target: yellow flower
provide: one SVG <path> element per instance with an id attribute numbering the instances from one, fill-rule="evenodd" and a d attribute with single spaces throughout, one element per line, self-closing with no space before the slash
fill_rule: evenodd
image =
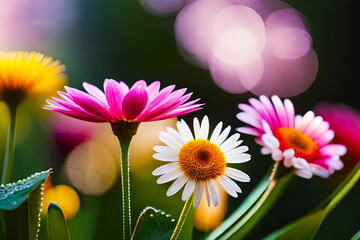
<path id="1" fill-rule="evenodd" d="M 17 105 L 29 97 L 40 97 L 45 98 L 52 94 L 65 84 L 66 80 L 66 77 L 63 72 L 65 71 L 65 66 L 61 65 L 59 61 L 53 61 L 53 59 L 37 52 L 5 52 L 0 54 L 0 100 L 4 101 L 9 105 Z"/>
<path id="2" fill-rule="evenodd" d="M 42 202 L 43 206 L 42 205 L 42 210 L 46 215 L 48 207 L 51 202 L 56 202 L 62 210 L 66 220 L 70 220 L 71 219 L 75 216 L 79 209 L 80 205 L 80 200 L 78 195 L 76 191 L 72 188 L 66 185 L 58 185 L 56 186 L 48 188 L 50 189 L 45 190 Z"/>

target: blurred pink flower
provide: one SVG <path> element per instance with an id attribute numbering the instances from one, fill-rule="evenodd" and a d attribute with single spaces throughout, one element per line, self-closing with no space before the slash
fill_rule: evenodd
<path id="1" fill-rule="evenodd" d="M 283 97 L 295 96 L 303 92 L 311 86 L 318 72 L 318 57 L 312 46 L 312 38 L 306 29 L 303 19 L 300 13 L 287 3 L 276 0 L 263 1 L 259 0 L 243 0 L 239 1 L 225 0 L 195 0 L 188 3 L 177 15 L 175 23 L 175 36 L 181 53 L 188 61 L 200 67 L 208 69 L 215 83 L 224 90 L 231 93 L 238 94 L 249 91 L 258 96 L 263 95 L 277 95 Z"/>
<path id="2" fill-rule="evenodd" d="M 77 17 L 78 5 L 77 1 L 67 0 L 55 0 L 51 1 L 35 0 L 14 0 L 8 1 L 0 1 L 0 48 L 8 49 L 31 48 L 37 46 L 57 37 L 68 29 Z"/>
<path id="3" fill-rule="evenodd" d="M 46 102 L 50 105 L 47 105 L 42 108 L 57 112 L 79 119 L 92 122 L 116 122 L 122 120 L 130 122 L 145 122 L 165 119 L 195 111 L 201 109 L 201 104 L 195 104 L 199 99 L 185 103 L 190 97 L 192 93 L 184 95 L 186 89 L 181 89 L 173 91 L 175 85 L 168 86 L 160 91 L 160 81 L 154 82 L 148 86 L 145 81 L 141 80 L 137 81 L 130 89 L 124 82 L 120 82 L 110 79 L 105 79 L 104 86 L 105 93 L 98 88 L 88 83 L 82 84 L 88 93 L 69 87 L 65 87 L 67 92 L 58 92 L 63 99 L 54 98 Z"/>
<path id="4" fill-rule="evenodd" d="M 283 103 L 278 96 L 272 96 L 271 101 L 267 96 L 261 95 L 259 100 L 252 97 L 249 101 L 250 105 L 246 104 L 239 104 L 239 108 L 243 111 L 237 115 L 238 119 L 252 126 L 250 127 L 241 127 L 237 129 L 239 132 L 256 136 L 256 142 L 262 146 L 261 153 L 265 155 L 271 154 L 274 161 L 283 161 L 283 165 L 288 168 L 292 167 L 296 175 L 306 178 L 310 178 L 315 175 L 326 178 L 333 174 L 335 170 L 339 170 L 343 168 L 343 164 L 340 159 L 346 152 L 346 147 L 340 144 L 329 144 L 333 139 L 335 134 L 333 130 L 329 129 L 329 124 L 323 120 L 320 116 L 315 116 L 314 112 L 310 111 L 303 116 L 295 115 L 294 107 L 291 101 L 286 98 Z"/>
<path id="5" fill-rule="evenodd" d="M 85 123 L 82 121 L 75 119 L 66 117 L 66 116 L 57 114 L 52 116 L 49 122 L 51 130 L 59 152 L 62 156 L 66 156 L 76 147 L 80 144 L 92 138 L 95 132 L 95 124 L 91 123 Z"/>
<path id="6" fill-rule="evenodd" d="M 348 150 L 348 155 L 350 159 L 352 164 L 355 165 L 360 159 L 360 114 L 354 109 L 346 105 L 342 104 L 333 104 L 324 102 L 319 104 L 315 107 L 315 112 L 323 117 L 329 123 L 331 128 L 335 131 L 336 135 L 334 142 L 342 144 L 346 146 Z"/>

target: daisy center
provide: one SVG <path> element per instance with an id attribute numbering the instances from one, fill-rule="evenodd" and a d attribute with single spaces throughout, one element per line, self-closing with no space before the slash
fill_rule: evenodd
<path id="1" fill-rule="evenodd" d="M 305 159 L 306 160 L 310 160 L 316 157 L 317 156 L 319 147 L 317 145 L 310 137 L 298 130 L 291 128 L 285 127 L 283 127 L 276 130 L 275 135 L 279 141 L 280 143 L 280 150 L 284 151 L 287 149 L 292 148 L 295 152 L 295 157 L 300 157 Z"/>
<path id="2" fill-rule="evenodd" d="M 191 179 L 198 181 L 203 181 L 216 178 L 221 175 L 225 172 L 226 163 L 224 154 L 217 145 L 207 140 L 201 139 L 196 139 L 188 142 L 182 146 L 179 152 L 178 157 L 181 170 Z"/>

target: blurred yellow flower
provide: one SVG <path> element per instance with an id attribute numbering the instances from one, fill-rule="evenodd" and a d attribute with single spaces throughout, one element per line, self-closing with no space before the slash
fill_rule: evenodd
<path id="1" fill-rule="evenodd" d="M 65 84 L 66 80 L 66 76 L 63 72 L 65 71 L 65 66 L 61 65 L 59 61 L 53 61 L 53 59 L 37 52 L 4 52 L 0 54 L 0 100 L 4 101 L 9 105 L 22 103 L 21 102 L 29 97 L 40 96 L 45 99 L 47 97 L 52 94 Z"/>
<path id="2" fill-rule="evenodd" d="M 75 216 L 79 209 L 80 204 L 80 200 L 78 195 L 76 191 L 72 188 L 70 186 L 64 185 L 56 185 L 58 186 L 50 187 L 46 190 L 45 190 L 42 202 L 43 206 L 42 205 L 42 210 L 46 215 L 48 207 L 51 202 L 56 202 L 60 208 L 61 208 L 66 219 L 67 220 L 69 220 Z"/>
<path id="3" fill-rule="evenodd" d="M 194 227 L 198 230 L 206 232 L 214 229 L 218 227 L 222 222 L 224 218 L 227 208 L 227 195 L 224 189 L 218 186 L 220 200 L 218 206 L 210 205 L 210 208 L 208 205 L 205 198 L 202 198 L 200 202 L 199 206 L 196 210 L 195 208 L 194 217 Z"/>

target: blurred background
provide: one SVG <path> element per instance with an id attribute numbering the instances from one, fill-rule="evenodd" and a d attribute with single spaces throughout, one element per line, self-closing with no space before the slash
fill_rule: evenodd
<path id="1" fill-rule="evenodd" d="M 351 0 L 340 1 L 330 0 L 277 1 L 235 0 L 138 0 L 130 1 L 108 0 L 0 0 L 0 51 L 38 51 L 59 60 L 66 66 L 69 86 L 81 89 L 84 80 L 101 88 L 105 78 L 111 78 L 131 84 L 142 78 L 149 83 L 159 80 L 163 87 L 175 83 L 177 89 L 185 88 L 205 104 L 204 109 L 181 117 L 191 125 L 193 117 L 209 116 L 212 128 L 221 120 L 234 129 L 242 124 L 234 117 L 238 112 L 237 103 L 246 103 L 250 97 L 277 94 L 291 99 L 298 114 L 313 110 L 328 120 L 338 136 L 335 140 L 347 145 L 349 152 L 344 158 L 345 168 L 326 179 L 315 177 L 310 180 L 294 177 L 285 193 L 248 239 L 260 239 L 276 229 L 305 214 L 326 198 L 360 158 L 360 104 L 358 96 L 359 66 L 359 53 L 360 2 Z M 53 168 L 54 172 L 44 197 L 48 201 L 56 200 L 66 214 L 72 239 L 111 239 L 116 235 L 121 236 L 121 187 L 119 179 L 119 147 L 116 138 L 112 135 L 109 124 L 95 124 L 83 122 L 48 112 L 29 102 L 21 107 L 14 165 L 13 180 L 23 178 L 35 172 Z M 151 173 L 160 163 L 152 159 L 152 147 L 161 144 L 157 134 L 168 126 L 175 127 L 177 118 L 151 123 L 142 123 L 132 143 L 130 155 L 131 174 L 132 214 L 134 224 L 143 207 L 150 206 L 160 209 L 177 219 L 183 205 L 180 192 L 170 198 L 165 195 L 168 185 L 158 185 Z M 202 239 L 240 204 L 256 185 L 272 162 L 270 156 L 262 156 L 252 137 L 242 136 L 253 159 L 237 167 L 250 175 L 253 180 L 248 184 L 240 183 L 243 193 L 236 200 L 224 194 L 222 204 L 217 208 L 200 210 L 195 213 L 194 239 Z M 325 221 L 315 239 L 348 239 L 360 229 L 360 186 L 358 183 Z M 8 114 L 4 104 L 0 102 L 0 149 L 2 157 L 5 148 Z"/>

